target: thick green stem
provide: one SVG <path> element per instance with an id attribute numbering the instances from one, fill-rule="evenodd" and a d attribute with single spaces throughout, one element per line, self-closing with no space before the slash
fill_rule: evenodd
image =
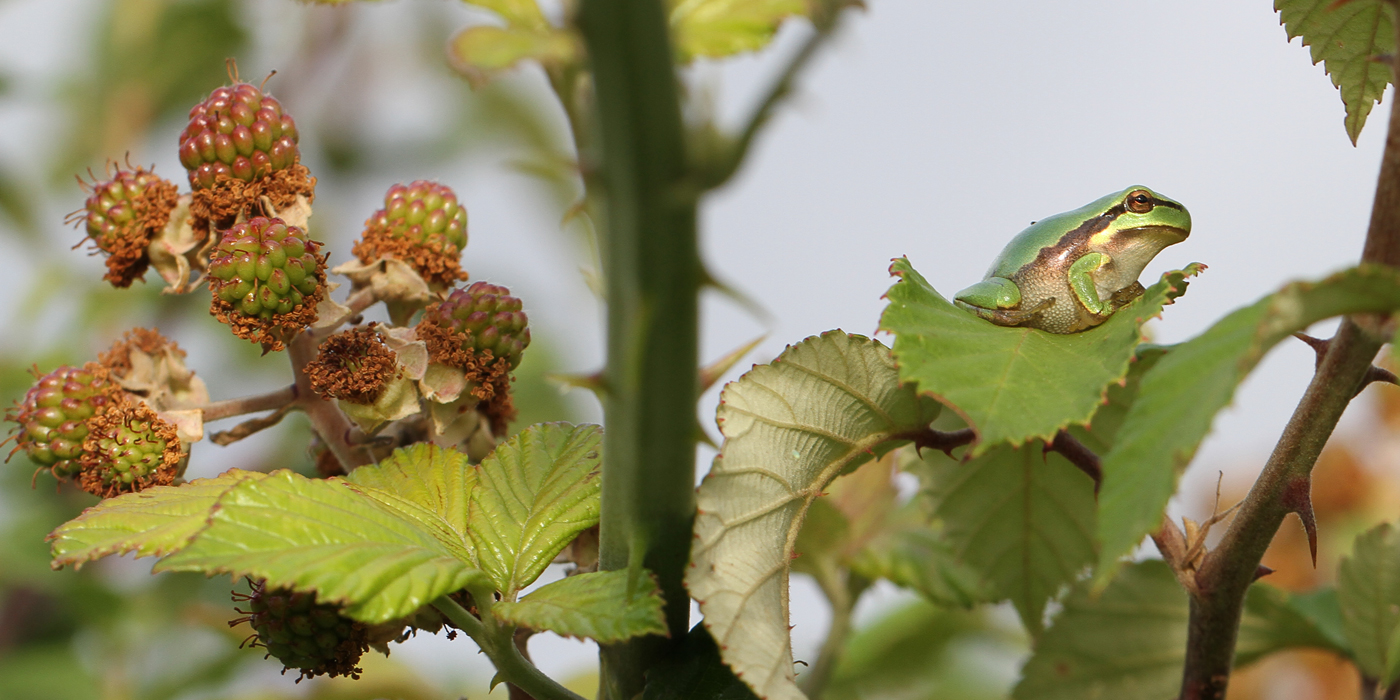
<path id="1" fill-rule="evenodd" d="M 606 226 L 601 232 L 608 299 L 608 346 L 605 457 L 603 465 L 600 564 L 607 571 L 643 566 L 655 573 L 666 601 L 665 614 L 671 640 L 652 636 L 605 647 L 602 652 L 602 692 L 607 699 L 628 700 L 642 691 L 645 671 L 683 639 L 689 626 L 689 600 L 682 581 L 690 547 L 694 509 L 696 404 L 698 397 L 698 293 L 702 272 L 696 240 L 696 190 L 687 180 L 684 137 L 665 8 L 662 0 L 583 0 L 578 19 L 587 46 L 595 90 L 600 181 L 605 189 Z"/>

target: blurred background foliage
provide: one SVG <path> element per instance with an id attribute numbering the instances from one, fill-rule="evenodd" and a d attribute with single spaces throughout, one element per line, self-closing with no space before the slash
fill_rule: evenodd
<path id="1" fill-rule="evenodd" d="M 0 284 L 19 301 L 2 319 L 6 330 L 0 345 L 0 395 L 7 404 L 21 397 L 34 379 L 30 371 L 91 360 L 127 328 L 156 327 L 190 351 L 189 362 L 221 399 L 288 384 L 286 360 L 267 356 L 208 318 L 208 293 L 163 296 L 158 279 L 119 292 L 100 280 L 101 260 L 72 249 L 83 234 L 62 224 L 64 213 L 80 207 L 85 196 L 73 175 L 102 172 L 106 161 L 132 159 L 187 188 L 174 148 L 189 107 L 228 79 L 225 58 L 236 58 L 244 80 L 257 83 L 276 68 L 268 86 L 299 119 L 303 159 L 319 179 L 313 233 L 344 258 L 364 218 L 382 203 L 383 190 L 394 181 L 436 176 L 487 151 L 525 163 L 564 163 L 568 134 L 522 81 L 501 81 L 475 91 L 446 65 L 444 46 L 453 30 L 484 15 L 463 6 L 421 2 L 396 4 L 388 27 L 364 39 L 379 19 L 353 3 L 340 7 L 303 6 L 286 0 L 95 0 L 84 5 L 86 19 L 65 19 L 61 67 L 42 70 L 0 63 L 0 123 L 44 122 L 43 138 L 0 138 L 0 251 L 28 264 Z M 449 672 L 431 678 L 400 662 L 371 653 L 362 682 L 322 679 L 296 684 L 261 654 L 238 647 L 251 630 L 227 626 L 234 616 L 228 578 L 148 575 L 149 562 L 123 559 L 64 573 L 50 571 L 45 534 L 96 500 L 70 487 L 59 489 L 19 453 L 0 472 L 0 697 L 16 700 L 218 698 L 433 699 L 485 691 L 490 675 Z M 188 477 L 212 476 L 232 466 L 262 470 L 286 468 L 314 475 L 306 422 L 294 415 L 278 426 L 227 449 L 204 443 L 195 449 Z M 535 341 L 517 373 L 518 426 L 548 420 L 580 420 L 593 415 L 587 401 L 563 396 L 544 376 L 560 368 L 550 331 L 535 318 Z M 533 166 L 539 207 L 561 211 L 579 195 L 571 171 Z M 474 264 L 470 246 L 464 264 L 475 279 L 491 279 L 491 262 Z M 452 653 L 476 656 L 468 641 L 457 641 Z M 382 128 L 395 119 L 408 128 Z"/>
<path id="2" fill-rule="evenodd" d="M 539 70 L 516 70 L 473 86 L 448 66 L 448 42 L 462 26 L 495 22 L 487 13 L 457 3 L 411 2 L 377 5 L 302 6 L 287 0 L 87 0 L 82 20 L 68 20 L 57 66 L 0 65 L 0 185 L 0 257 L 28 262 L 0 282 L 16 302 L 0 314 L 0 399 L 17 400 L 32 382 L 31 369 L 85 362 L 132 326 L 158 327 L 185 347 L 216 399 L 268 390 L 288 382 L 286 366 L 208 320 L 205 295 L 166 296 L 152 283 L 119 293 L 101 281 L 101 261 L 70 249 L 82 236 L 60 222 L 85 197 L 71 177 L 128 155 L 178 183 L 184 179 L 173 147 L 189 106 L 227 79 L 225 57 L 237 57 L 243 79 L 256 83 L 276 68 L 268 87 L 298 118 L 304 160 L 319 179 L 313 234 L 343 254 L 388 184 L 480 165 L 493 177 L 526 174 L 534 184 L 531 205 L 558 223 L 555 244 L 586 269 L 593 265 L 586 224 L 569 215 L 582 195 L 569 127 Z M 51 572 L 45 534 L 95 501 L 85 493 L 60 488 L 16 454 L 0 473 L 0 698 L 22 700 L 307 699 L 450 698 L 485 692 L 490 677 L 481 671 L 424 673 L 411 654 L 366 657 L 363 681 L 318 679 L 295 685 L 257 652 L 238 649 L 249 630 L 229 627 L 231 582 L 188 575 L 148 576 L 149 562 L 114 559 L 76 571 Z M 834 700 L 990 700 L 1007 697 L 1028 648 L 1014 612 L 1004 607 L 970 611 L 943 609 L 885 586 L 878 609 L 865 608 L 826 696 Z M 1400 454 L 1400 388 L 1378 385 L 1352 408 L 1370 413 L 1365 429 L 1339 433 L 1319 464 L 1313 501 L 1324 541 L 1317 569 L 1312 567 L 1301 527 L 1282 528 L 1264 562 L 1274 570 L 1269 583 L 1300 592 L 1330 584 L 1356 533 L 1400 508 L 1400 481 L 1383 467 Z M 597 420 L 592 398 L 561 395 L 544 375 L 587 363 L 548 321 L 550 300 L 524 296 L 536 338 L 517 375 L 518 426 L 546 420 Z M 1356 671 L 1349 662 L 1321 652 L 1285 652 L 1245 669 L 1230 688 L 1231 700 L 1357 697 Z M 196 446 L 190 477 L 212 476 L 230 467 L 313 471 L 305 422 L 296 417 L 232 447 Z M 498 258 L 473 256 L 484 237 L 512 235 L 473 227 L 464 265 L 478 280 L 508 266 Z M 706 54 L 707 33 L 698 30 L 682 48 L 685 57 Z M 1214 492 L 1186 495 L 1194 512 L 1209 512 Z M 1241 499 L 1249 481 L 1226 483 L 1222 503 Z M 597 678 L 585 671 L 568 684 L 591 696 Z M 791 12 L 794 2 L 756 2 L 769 13 Z M 14 126 L 37 121 L 46 125 L 35 139 Z M 42 0 L 3 0 L 0 9 L 42 5 Z M 450 654 L 476 656 L 468 641 L 457 640 Z"/>

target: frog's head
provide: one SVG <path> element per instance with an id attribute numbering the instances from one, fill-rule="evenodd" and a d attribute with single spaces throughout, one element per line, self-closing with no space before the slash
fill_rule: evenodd
<path id="1" fill-rule="evenodd" d="M 1191 227 L 1190 215 L 1181 203 L 1163 196 L 1144 186 L 1133 186 L 1095 202 L 1102 207 L 1104 218 L 1110 220 L 1103 229 L 1094 233 L 1090 242 L 1090 248 L 1121 251 L 1141 247 L 1150 248 L 1152 256 L 1165 247 L 1185 240 L 1189 235 Z"/>

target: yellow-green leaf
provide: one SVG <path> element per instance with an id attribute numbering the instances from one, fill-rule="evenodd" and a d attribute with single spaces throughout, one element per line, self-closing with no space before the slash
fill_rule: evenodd
<path id="1" fill-rule="evenodd" d="M 600 506 L 601 429 L 594 425 L 573 426 L 563 422 L 533 425 L 500 445 L 477 467 L 477 488 L 473 491 L 469 517 L 469 529 L 480 565 L 509 601 L 517 591 L 533 582 L 550 562 L 579 533 L 598 523 Z"/>
<path id="2" fill-rule="evenodd" d="M 716 58 L 759 49 L 769 43 L 781 23 L 788 17 L 809 15 L 809 7 L 806 0 L 671 0 L 670 20 L 676 52 L 684 62 L 697 57 Z"/>
<path id="3" fill-rule="evenodd" d="M 375 624 L 411 614 L 434 599 L 472 583 L 486 583 L 486 576 L 472 565 L 470 554 L 461 544 L 462 538 L 442 517 L 406 499 L 383 492 L 376 499 L 364 495 L 365 486 L 354 487 L 339 479 L 309 479 L 285 470 L 272 473 L 265 479 L 245 482 L 227 491 L 211 514 L 209 526 L 180 551 L 158 562 L 154 570 L 216 572 L 266 579 L 272 586 L 317 591 L 319 601 L 345 604 L 348 617 Z"/>
<path id="4" fill-rule="evenodd" d="M 213 479 L 198 479 L 180 486 L 161 486 L 104 500 L 53 531 L 48 538 L 52 542 L 53 568 L 71 564 L 77 569 L 84 563 L 109 555 L 136 552 L 138 557 L 167 555 L 183 547 L 207 524 L 209 512 L 221 495 L 235 486 L 249 480 L 257 481 L 267 477 L 264 473 L 239 470 L 231 470 Z"/>
<path id="5" fill-rule="evenodd" d="M 625 570 L 578 574 L 543 586 L 517 602 L 502 601 L 492 607 L 493 614 L 505 622 L 535 630 L 547 630 L 566 637 L 588 638 L 603 643 L 612 643 L 638 636 L 667 633 L 660 590 L 653 576 L 644 570 L 633 576 Z"/>
<path id="6" fill-rule="evenodd" d="M 523 60 L 534 60 L 546 65 L 562 63 L 572 60 L 577 56 L 579 49 L 576 38 L 570 32 L 546 27 L 541 29 L 479 25 L 462 30 L 450 40 L 448 51 L 451 64 L 475 86 L 485 85 L 495 74 L 512 67 Z"/>

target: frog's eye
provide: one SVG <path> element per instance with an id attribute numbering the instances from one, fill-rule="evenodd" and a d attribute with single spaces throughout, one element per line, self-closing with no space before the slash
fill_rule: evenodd
<path id="1" fill-rule="evenodd" d="M 1136 190 L 1128 194 L 1125 203 L 1128 210 L 1134 213 L 1142 214 L 1150 212 L 1154 206 L 1151 194 L 1145 190 Z"/>

